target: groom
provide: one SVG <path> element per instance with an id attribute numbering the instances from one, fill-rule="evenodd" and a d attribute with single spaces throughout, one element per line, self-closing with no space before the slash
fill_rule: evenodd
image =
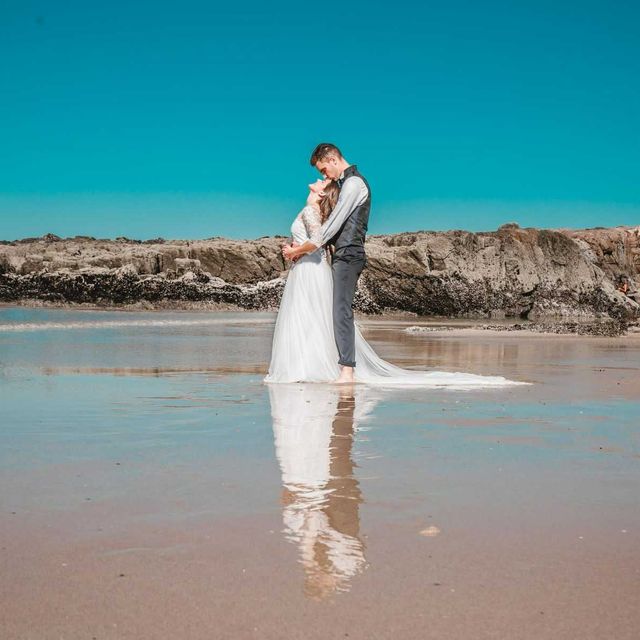
<path id="1" fill-rule="evenodd" d="M 355 331 L 352 306 L 358 279 L 366 263 L 366 256 L 364 247 L 369 215 L 371 198 L 369 185 L 354 165 L 349 164 L 335 145 L 321 142 L 314 150 L 309 162 L 326 178 L 336 181 L 341 187 L 339 198 L 330 218 L 322 226 L 321 246 L 331 245 L 334 249 L 332 262 L 333 284 L 333 317 L 334 333 L 338 350 L 341 373 L 336 383 L 350 383 L 354 381 L 355 355 Z M 294 260 L 317 249 L 318 245 L 308 241 L 297 247 L 286 245 L 282 251 L 286 259 Z"/>

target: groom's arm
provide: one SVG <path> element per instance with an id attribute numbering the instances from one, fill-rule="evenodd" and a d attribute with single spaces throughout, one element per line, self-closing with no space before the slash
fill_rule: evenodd
<path id="1" fill-rule="evenodd" d="M 336 235 L 344 223 L 354 210 L 368 198 L 368 190 L 363 180 L 357 176 L 351 176 L 345 180 L 335 207 L 329 219 L 322 225 L 320 245 L 308 240 L 303 244 L 297 247 L 284 247 L 283 254 L 286 259 L 295 260 L 304 255 L 312 252 L 324 245 Z"/>
<path id="2" fill-rule="evenodd" d="M 321 245 L 325 244 L 337 234 L 347 219 L 353 212 L 357 206 L 361 205 L 368 198 L 368 190 L 363 180 L 357 176 L 352 176 L 346 179 L 341 189 L 337 203 L 329 218 L 322 227 Z"/>

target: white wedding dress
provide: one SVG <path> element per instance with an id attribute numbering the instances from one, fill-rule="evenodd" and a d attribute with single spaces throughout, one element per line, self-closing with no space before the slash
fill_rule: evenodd
<path id="1" fill-rule="evenodd" d="M 326 258 L 325 251 L 321 248 L 302 257 L 290 267 L 276 322 L 269 371 L 264 381 L 270 383 L 313 382 L 329 382 L 336 379 L 340 372 L 337 349 L 334 338 L 332 312 L 333 281 L 331 267 Z M 419 385 L 427 387 L 465 389 L 483 387 L 499 387 L 523 383 L 510 381 L 502 377 L 438 371 L 420 371 L 403 369 L 381 359 L 362 336 L 356 323 L 355 333 L 356 351 L 355 381 L 360 383 L 390 385 Z M 295 219 L 291 227 L 294 242 L 301 245 L 308 240 L 320 245 L 321 220 L 319 211 L 310 206 L 305 206 Z"/>

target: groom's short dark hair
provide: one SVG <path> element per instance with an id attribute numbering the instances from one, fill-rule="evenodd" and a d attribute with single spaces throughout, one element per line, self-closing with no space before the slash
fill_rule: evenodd
<path id="1" fill-rule="evenodd" d="M 342 153 L 336 145 L 329 143 L 321 143 L 316 146 L 311 156 L 310 161 L 311 166 L 315 166 L 318 162 L 322 160 L 329 155 L 335 155 L 339 158 L 343 158 Z"/>

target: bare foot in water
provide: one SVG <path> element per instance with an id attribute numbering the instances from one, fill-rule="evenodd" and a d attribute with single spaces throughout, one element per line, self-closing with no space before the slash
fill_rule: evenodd
<path id="1" fill-rule="evenodd" d="M 335 385 L 336 384 L 354 384 L 354 367 L 342 366 L 340 375 L 337 379 L 333 381 Z"/>

